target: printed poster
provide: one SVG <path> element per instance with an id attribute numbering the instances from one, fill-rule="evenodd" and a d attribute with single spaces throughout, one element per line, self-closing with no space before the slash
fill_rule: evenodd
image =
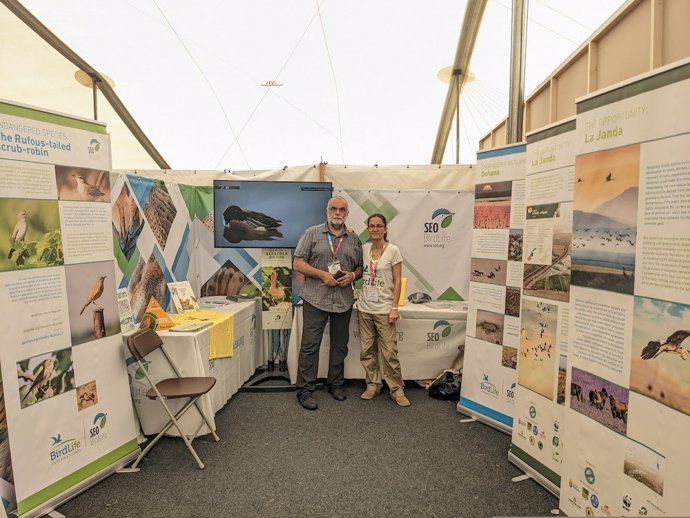
<path id="1" fill-rule="evenodd" d="M 463 376 L 458 411 L 472 416 L 508 433 L 513 423 L 513 416 L 520 335 L 520 316 L 523 269 L 525 210 L 525 144 L 501 148 L 478 154 L 469 279 L 469 302 Z"/>
<path id="2" fill-rule="evenodd" d="M 563 455 L 563 426 L 567 381 L 570 277 L 571 273 L 574 168 L 575 160 L 575 120 L 570 121 L 527 135 L 526 180 L 522 295 L 520 311 L 520 336 L 518 352 L 514 418 L 509 459 L 555 495 L 560 491 L 560 474 Z"/>
<path id="3" fill-rule="evenodd" d="M 566 408 L 563 468 L 561 476 L 560 508 L 565 515 L 629 515 L 674 516 L 687 515 L 690 508 L 690 453 L 683 441 L 674 440 L 690 433 L 690 372 L 687 361 L 690 357 L 690 224 L 690 76 L 690 62 L 685 61 L 632 80 L 625 85 L 578 99 L 575 173 L 569 365 L 570 387 Z"/>
<path id="4" fill-rule="evenodd" d="M 49 510 L 77 485 L 103 470 L 119 468 L 138 450 L 126 372 L 121 351 L 122 344 L 112 249 L 110 210 L 110 141 L 101 124 L 0 102 L 0 305 L 3 309 L 0 323 L 5 335 L 0 347 L 4 412 L 0 436 L 0 472 L 4 478 L 1 491 L 8 511 L 14 502 L 19 514 Z"/>
<path id="5" fill-rule="evenodd" d="M 279 330 L 290 329 L 292 324 L 292 265 L 290 249 L 262 249 L 262 315 L 263 329 Z"/>

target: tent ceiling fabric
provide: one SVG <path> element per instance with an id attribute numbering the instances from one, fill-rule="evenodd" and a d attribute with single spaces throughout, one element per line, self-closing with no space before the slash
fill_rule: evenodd
<path id="1" fill-rule="evenodd" d="M 438 70 L 452 65 L 467 2 L 454 0 L 396 0 L 306 1 L 292 0 L 220 0 L 193 5 L 181 0 L 108 1 L 104 0 L 24 0 L 20 3 L 95 69 L 113 78 L 116 93 L 172 169 L 240 170 L 271 169 L 320 161 L 347 164 L 428 164 L 448 85 L 437 78 Z M 75 68 L 25 28 L 7 25 L 13 15 L 0 5 L 2 74 L 1 98 L 91 118 L 91 91 L 74 80 Z M 470 67 L 476 78 L 464 89 L 461 104 L 461 162 L 473 163 L 479 139 L 507 114 L 511 0 L 488 1 Z M 538 84 L 621 4 L 623 0 L 583 0 L 576 2 L 533 0 L 530 4 L 526 92 Z M 153 168 L 157 167 L 131 136 L 120 136 L 120 123 L 99 94 L 99 120 L 105 121 L 112 136 L 114 168 Z M 442 163 L 454 163 L 456 138 L 450 137 Z"/>
<path id="2" fill-rule="evenodd" d="M 76 67 L 43 40 L 4 6 L 0 4 L 0 24 L 3 28 L 0 47 L 0 68 L 3 79 L 0 89 L 0 97 L 8 101 L 20 103 L 85 118 L 93 118 L 93 90 L 80 85 L 75 78 Z M 99 91 L 97 103 L 100 121 L 107 123 L 107 129 L 110 134 L 113 151 L 113 163 L 120 167 L 142 167 L 153 168 L 158 167 L 120 119 Z"/>

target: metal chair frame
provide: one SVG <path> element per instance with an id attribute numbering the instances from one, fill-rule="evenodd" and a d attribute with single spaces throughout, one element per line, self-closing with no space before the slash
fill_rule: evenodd
<path id="1" fill-rule="evenodd" d="M 133 472 L 140 471 L 138 465 L 145 456 L 158 442 L 171 427 L 175 426 L 188 449 L 197 463 L 199 469 L 204 469 L 204 465 L 191 444 L 205 423 L 211 432 L 215 442 L 221 441 L 199 403 L 199 399 L 210 391 L 216 383 L 215 377 L 183 377 L 164 347 L 163 342 L 159 335 L 152 329 L 144 329 L 137 332 L 128 337 L 127 344 L 130 351 L 147 380 L 151 388 L 147 393 L 147 397 L 160 401 L 169 417 L 169 421 L 141 452 L 130 468 L 124 468 L 119 472 Z M 143 364 L 142 359 L 155 350 L 160 350 L 175 373 L 176 378 L 167 378 L 156 383 L 152 380 Z M 202 419 L 194 434 L 188 436 L 184 434 L 178 421 L 192 406 L 196 407 Z M 165 391 L 168 383 L 183 385 L 189 381 L 200 382 L 206 381 L 210 385 L 201 392 L 195 391 L 191 394 Z M 176 399 L 189 397 L 190 401 L 179 410 L 175 415 L 165 401 L 168 399 Z M 137 340 L 147 341 L 143 353 L 137 348 Z"/>

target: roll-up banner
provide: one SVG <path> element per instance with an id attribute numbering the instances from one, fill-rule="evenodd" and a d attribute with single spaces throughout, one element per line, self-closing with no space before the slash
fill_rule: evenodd
<path id="1" fill-rule="evenodd" d="M 3 339 L 0 343 L 3 401 L 0 425 L 0 490 L 6 511 L 16 507 L 20 516 L 38 516 L 126 464 L 138 451 L 121 338 L 112 243 L 110 174 L 111 154 L 109 140 L 103 124 L 8 103 L 0 102 L 0 299 Z"/>
<path id="2" fill-rule="evenodd" d="M 690 509 L 690 451 L 686 439 L 690 435 L 690 194 L 690 63 L 686 60 L 577 100 L 570 333 L 568 364 L 571 384 L 566 396 L 563 461 L 561 476 L 560 509 L 564 515 L 620 516 L 624 515 L 687 516 Z"/>
<path id="3" fill-rule="evenodd" d="M 575 159 L 575 119 L 527 135 L 525 203 L 526 208 L 522 258 L 523 268 L 522 299 L 520 309 L 520 335 L 517 359 L 517 380 L 511 445 L 508 456 L 510 460 L 556 496 L 560 489 L 560 475 L 563 452 L 562 427 L 566 388 L 569 318 L 569 300 L 572 236 L 574 167 Z"/>
<path id="4" fill-rule="evenodd" d="M 492 150 L 478 154 L 472 234 L 467 332 L 461 391 L 456 409 L 508 434 L 512 425 L 520 333 L 520 306 L 522 279 L 523 231 L 525 220 L 525 144 L 520 144 Z"/>

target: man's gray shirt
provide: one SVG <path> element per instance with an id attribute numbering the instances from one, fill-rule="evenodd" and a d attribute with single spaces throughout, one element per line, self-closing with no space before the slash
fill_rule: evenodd
<path id="1" fill-rule="evenodd" d="M 329 232 L 327 223 L 307 228 L 300 239 L 294 255 L 303 259 L 311 266 L 321 270 L 328 271 L 328 265 L 335 260 L 340 262 L 341 270 L 351 272 L 362 267 L 363 256 L 361 243 L 358 236 L 353 232 L 344 231 L 340 236 L 335 236 Z M 342 313 L 351 308 L 354 302 L 353 290 L 351 285 L 344 287 L 337 286 L 333 287 L 324 285 L 320 279 L 305 276 L 305 281 L 299 292 L 301 298 L 321 310 L 334 313 Z M 330 233 L 333 250 L 339 248 L 334 259 L 328 237 Z M 337 246 L 342 236 L 342 245 Z"/>

